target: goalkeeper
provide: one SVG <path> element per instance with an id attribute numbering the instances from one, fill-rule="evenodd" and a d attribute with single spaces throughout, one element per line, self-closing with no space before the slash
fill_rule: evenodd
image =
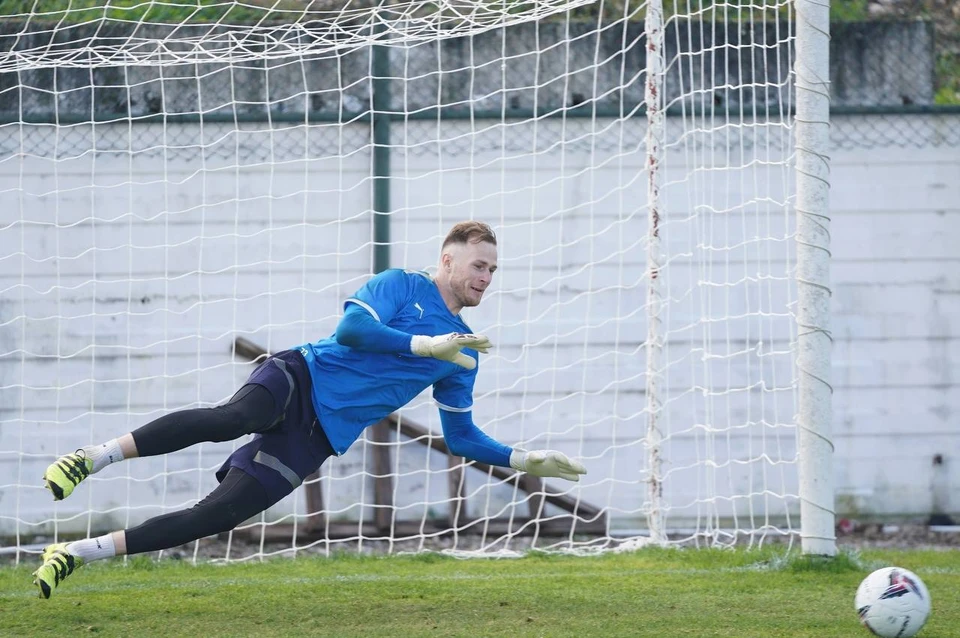
<path id="1" fill-rule="evenodd" d="M 252 433 L 254 438 L 231 454 L 216 474 L 220 485 L 191 508 L 154 517 L 139 526 L 89 539 L 51 545 L 43 551 L 41 567 L 33 574 L 41 597 L 47 598 L 66 577 L 88 561 L 165 549 L 229 530 L 281 500 L 333 455 L 343 455 L 364 429 L 399 409 L 431 385 L 440 413 L 443 434 L 451 453 L 493 465 L 506 466 L 540 476 L 576 480 L 587 471 L 580 463 L 552 450 L 527 451 L 502 444 L 483 433 L 472 421 L 471 406 L 479 353 L 486 353 L 491 346 L 487 337 L 472 334 L 458 313 L 464 308 L 478 305 L 497 268 L 496 236 L 490 227 L 480 222 L 462 222 L 453 226 L 442 245 L 438 273 L 432 279 L 427 273 L 392 269 L 376 275 L 346 301 L 344 314 L 332 337 L 279 353 L 265 360 L 227 403 L 213 408 L 191 409 L 169 414 L 105 444 L 85 447 L 61 457 L 47 468 L 43 479 L 57 501 L 68 497 L 83 479 L 113 463 L 130 458 L 165 454 L 205 441 L 227 441 Z"/>

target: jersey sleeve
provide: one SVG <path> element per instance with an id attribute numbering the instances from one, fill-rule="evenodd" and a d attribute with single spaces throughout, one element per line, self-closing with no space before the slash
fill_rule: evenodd
<path id="1" fill-rule="evenodd" d="M 468 412 L 472 409 L 473 401 L 473 391 L 478 367 L 471 370 L 459 370 L 453 374 L 443 378 L 433 384 L 433 398 L 439 408 L 449 412 Z M 476 359 L 477 353 L 470 349 L 464 349 L 463 352 Z"/>
<path id="2" fill-rule="evenodd" d="M 513 449 L 487 435 L 474 424 L 470 412 L 450 412 L 440 409 L 440 415 L 443 432 L 449 451 L 456 456 L 461 456 L 488 464 L 506 467 L 510 467 L 510 459 Z"/>
<path id="3" fill-rule="evenodd" d="M 367 352 L 386 353 L 411 353 L 411 335 L 395 329 L 377 320 L 365 309 L 355 304 L 348 304 L 335 332 L 334 337 L 338 344 Z"/>
<path id="4" fill-rule="evenodd" d="M 386 324 L 407 304 L 410 293 L 410 289 L 408 285 L 408 275 L 401 269 L 391 269 L 380 273 L 373 277 L 353 295 L 344 301 L 345 310 L 351 303 L 361 307 L 379 322 Z"/>

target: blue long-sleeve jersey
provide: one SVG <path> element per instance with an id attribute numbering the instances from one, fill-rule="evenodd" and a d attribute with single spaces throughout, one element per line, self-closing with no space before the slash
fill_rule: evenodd
<path id="1" fill-rule="evenodd" d="M 391 269 L 374 277 L 345 302 L 345 313 L 334 334 L 327 339 L 298 347 L 308 364 L 312 380 L 314 407 L 322 427 L 337 454 L 343 454 L 368 426 L 374 424 L 405 405 L 429 386 L 433 386 L 433 396 L 439 408 L 444 437 L 452 453 L 490 464 L 508 466 L 511 448 L 494 440 L 477 428 L 472 419 L 472 398 L 477 369 L 467 370 L 455 364 L 410 353 L 411 335 L 435 336 L 452 332 L 469 333 L 470 329 L 459 315 L 451 314 L 433 281 L 426 273 Z M 478 359 L 476 351 L 464 348 L 463 353 Z"/>

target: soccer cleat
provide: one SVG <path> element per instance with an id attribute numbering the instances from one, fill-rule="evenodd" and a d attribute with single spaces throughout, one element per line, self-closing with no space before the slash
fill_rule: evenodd
<path id="1" fill-rule="evenodd" d="M 52 493 L 55 500 L 63 500 L 71 494 L 76 486 L 89 475 L 93 468 L 93 460 L 87 457 L 83 449 L 79 449 L 74 453 L 68 454 L 60 457 L 45 470 L 43 477 L 46 486 Z"/>
<path id="2" fill-rule="evenodd" d="M 34 572 L 34 584 L 38 586 L 40 597 L 46 599 L 50 597 L 54 589 L 68 576 L 85 563 L 83 559 L 70 553 L 66 549 L 67 543 L 60 543 L 47 546 L 42 555 L 43 563 L 39 569 Z"/>

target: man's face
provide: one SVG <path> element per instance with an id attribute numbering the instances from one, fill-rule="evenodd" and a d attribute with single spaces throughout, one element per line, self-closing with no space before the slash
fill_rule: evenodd
<path id="1" fill-rule="evenodd" d="M 451 291 L 460 305 L 464 307 L 478 306 L 485 291 L 492 281 L 493 274 L 497 268 L 497 247 L 489 242 L 469 243 L 463 244 L 452 244 L 445 249 L 443 259 L 444 266 L 450 265 L 449 279 Z"/>

